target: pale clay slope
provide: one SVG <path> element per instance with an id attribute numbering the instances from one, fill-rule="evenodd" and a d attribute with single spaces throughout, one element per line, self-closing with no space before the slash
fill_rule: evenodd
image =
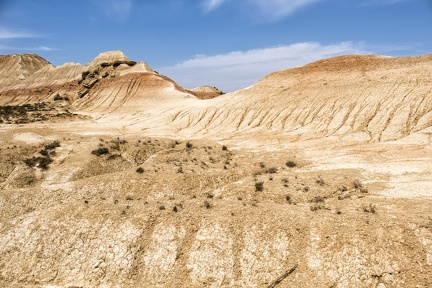
<path id="1" fill-rule="evenodd" d="M 431 287 L 432 279 L 429 272 L 432 268 L 431 193 L 432 174 L 431 119 L 431 55 L 408 58 L 386 58 L 371 56 L 348 56 L 320 61 L 303 67 L 273 73 L 252 87 L 209 100 L 202 101 L 164 76 L 158 75 L 144 65 L 130 63 L 122 53 L 116 51 L 99 57 L 98 65 L 72 66 L 55 76 L 57 67 L 48 69 L 63 93 L 74 96 L 83 87 L 76 83 L 86 69 L 108 62 L 127 61 L 115 67 L 108 66 L 100 70 L 97 82 L 84 97 L 75 99 L 68 107 L 93 118 L 89 120 L 14 125 L 0 125 L 0 143 L 7 153 L 16 146 L 59 139 L 63 145 L 56 149 L 55 161 L 47 171 L 28 169 L 22 164 L 15 168 L 0 190 L 0 265 L 0 287 L 141 287 L 144 282 L 147 287 L 265 287 L 297 262 L 300 266 L 277 287 Z M 127 138 L 130 147 L 111 160 L 90 155 L 101 139 Z M 332 194 L 338 191 L 340 183 L 349 186 L 356 177 L 361 178 L 370 192 L 341 200 Z M 279 168 L 272 181 L 267 174 L 255 176 L 266 183 L 264 193 L 254 192 L 252 175 L 261 161 Z M 13 99 L 14 103 L 26 103 L 32 97 L 52 101 L 54 91 L 42 90 L 45 78 L 32 86 L 44 91 L 25 90 Z M 145 135 L 179 139 L 184 142 L 178 147 L 152 151 L 160 144 L 136 142 Z M 325 205 L 329 210 L 310 211 L 308 199 L 315 195 L 326 195 Z M 141 146 L 151 150 L 141 165 L 134 158 L 134 151 Z M 285 168 L 285 161 L 292 158 L 307 164 L 293 170 Z M 38 178 L 35 186 L 21 188 L 19 179 Z M 227 144 L 233 155 L 217 146 L 210 149 L 211 139 Z M 288 192 L 299 200 L 298 205 L 287 205 L 285 197 Z M 377 213 L 364 213 L 361 208 L 370 204 L 377 205 Z M 184 146 L 188 139 L 194 139 L 194 148 L 189 152 Z M 327 181 L 322 187 L 315 182 L 318 175 Z M 135 173 L 136 165 L 144 166 L 145 174 Z M 182 174 L 171 163 L 184 163 Z M 203 208 L 203 199 L 212 202 L 213 208 Z M 308 194 L 298 190 L 305 185 L 311 188 Z M 225 157 L 230 157 L 228 170 L 224 169 Z M 288 189 L 282 185 L 285 178 L 290 180 Z M 180 212 L 171 210 L 181 202 Z"/>

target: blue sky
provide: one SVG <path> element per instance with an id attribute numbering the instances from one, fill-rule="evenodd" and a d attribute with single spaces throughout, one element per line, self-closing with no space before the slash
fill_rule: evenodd
<path id="1" fill-rule="evenodd" d="M 168 76 L 186 88 L 207 85 L 215 86 L 226 92 L 249 86 L 271 72 L 304 64 L 320 59 L 343 54 L 366 53 L 400 56 L 432 53 L 432 0 L 72 0 L 0 0 L 0 54 L 35 53 L 43 57 L 55 65 L 71 62 L 88 63 L 101 52 L 112 50 L 121 50 L 133 60 L 146 62 L 160 73 Z"/>

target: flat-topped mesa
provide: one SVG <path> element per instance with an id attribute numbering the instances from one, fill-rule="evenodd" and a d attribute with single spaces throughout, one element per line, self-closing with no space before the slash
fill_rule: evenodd
<path id="1" fill-rule="evenodd" d="M 114 66 L 118 66 L 122 64 L 127 64 L 128 66 L 132 66 L 136 64 L 138 62 L 130 60 L 124 53 L 119 50 L 114 50 L 116 51 L 111 51 L 100 53 L 90 64 L 90 66 L 94 66 L 99 65 L 102 67 L 105 67 L 113 65 Z"/>

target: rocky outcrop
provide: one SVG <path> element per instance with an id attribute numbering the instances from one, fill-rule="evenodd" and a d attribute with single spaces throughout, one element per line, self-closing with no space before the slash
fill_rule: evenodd
<path id="1" fill-rule="evenodd" d="M 98 55 L 90 64 L 90 66 L 100 66 L 104 67 L 109 66 L 118 66 L 122 64 L 125 64 L 131 66 L 135 65 L 136 63 L 135 61 L 131 61 L 128 57 L 118 50 L 114 51 L 104 52 Z"/>
<path id="2" fill-rule="evenodd" d="M 136 87 L 134 91 L 142 90 L 137 97 L 155 98 L 147 93 L 164 94 L 164 87 L 173 87 L 173 95 L 177 93 L 193 97 L 192 93 L 188 92 L 168 78 L 155 73 L 147 63 L 131 61 L 120 51 L 112 51 L 99 54 L 93 61 L 85 65 L 70 63 L 55 67 L 41 57 L 34 55 L 14 55 L 2 56 L 0 75 L 19 75 L 15 77 L 6 77 L 2 78 L 4 84 L 0 89 L 0 105 L 20 105 L 28 103 L 53 101 L 57 94 L 73 103 L 78 100 L 74 105 L 81 108 L 86 107 L 93 101 L 92 109 L 107 110 L 103 107 L 97 108 L 100 97 L 105 97 L 103 103 L 116 102 L 119 96 L 123 99 L 136 96 L 126 94 L 130 85 L 129 81 L 142 78 L 159 80 L 159 84 L 152 84 L 147 79 L 145 83 L 146 87 Z M 116 78 L 126 78 L 119 81 L 115 81 L 116 85 L 124 85 L 124 87 L 116 86 L 124 94 L 114 95 L 110 92 L 106 93 L 106 85 L 113 87 L 109 82 Z M 87 95 L 101 95 L 90 99 L 79 100 Z M 125 110 L 130 109 L 125 106 L 109 110 Z M 119 101 L 123 106 L 125 101 Z M 151 91 L 144 91 L 149 88 Z M 18 76 L 22 74 L 26 77 Z"/>

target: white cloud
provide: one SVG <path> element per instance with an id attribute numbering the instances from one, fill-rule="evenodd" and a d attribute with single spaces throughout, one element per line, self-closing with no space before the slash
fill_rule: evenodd
<path id="1" fill-rule="evenodd" d="M 397 4 L 402 2 L 417 1 L 415 0 L 364 0 L 362 4 L 362 6 L 381 6 Z"/>
<path id="2" fill-rule="evenodd" d="M 8 39 L 27 38 L 35 38 L 39 37 L 37 34 L 21 31 L 12 30 L 5 27 L 0 27 L 0 39 Z"/>
<path id="3" fill-rule="evenodd" d="M 237 2 L 244 13 L 247 13 L 252 15 L 256 15 L 263 21 L 275 21 L 290 15 L 299 9 L 303 7 L 323 0 L 245 0 L 242 2 Z M 232 1 L 226 0 L 204 0 L 204 7 L 206 12 L 209 12 L 218 8 L 223 4 Z"/>
<path id="4" fill-rule="evenodd" d="M 208 12 L 213 10 L 217 8 L 225 2 L 228 0 L 205 0 L 203 4 L 205 11 Z"/>
<path id="5" fill-rule="evenodd" d="M 225 54 L 211 56 L 199 55 L 192 59 L 185 61 L 173 66 L 156 69 L 161 73 L 171 78 L 183 87 L 190 88 L 205 85 L 215 86 L 225 92 L 241 89 L 253 84 L 266 75 L 277 70 L 287 69 L 293 67 L 303 65 L 324 58 L 346 54 L 356 54 L 367 53 L 362 43 L 344 42 L 329 45 L 325 45 L 315 42 L 306 42 L 274 47 L 242 51 L 237 51 Z"/>
<path id="6" fill-rule="evenodd" d="M 305 6 L 318 2 L 323 0 L 270 0 L 272 1 L 266 0 L 250 0 L 251 4 L 257 7 L 259 12 L 268 19 L 265 20 L 273 21 L 281 19 L 292 14 L 297 10 Z"/>
<path id="7" fill-rule="evenodd" d="M 101 8 L 102 11 L 108 18 L 118 20 L 123 20 L 127 18 L 128 17 L 133 5 L 133 0 L 97 0 L 96 5 Z"/>
<path id="8" fill-rule="evenodd" d="M 29 47 L 13 47 L 4 45 L 0 45 L 0 51 L 39 51 L 55 51 L 58 49 L 45 46 Z"/>

